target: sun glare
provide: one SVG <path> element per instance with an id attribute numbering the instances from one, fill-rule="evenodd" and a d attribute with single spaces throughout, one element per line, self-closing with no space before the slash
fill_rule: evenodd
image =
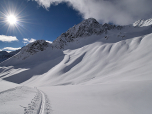
<path id="1" fill-rule="evenodd" d="M 11 25 L 15 25 L 17 23 L 17 19 L 15 15 L 11 15 L 7 16 L 7 22 Z"/>
<path id="2" fill-rule="evenodd" d="M 23 29 L 29 31 L 25 28 L 24 24 L 25 26 L 25 23 L 30 23 L 27 21 L 27 17 L 25 20 L 25 17 L 29 16 L 24 14 L 26 13 L 22 13 L 26 7 L 19 7 L 19 10 L 18 7 L 14 6 L 13 5 L 8 3 L 8 6 L 6 3 L 6 7 L 2 7 L 1 11 L 0 12 L 0 27 L 5 29 L 7 33 L 11 31 L 12 32 L 19 32 L 21 35 L 23 31 Z"/>

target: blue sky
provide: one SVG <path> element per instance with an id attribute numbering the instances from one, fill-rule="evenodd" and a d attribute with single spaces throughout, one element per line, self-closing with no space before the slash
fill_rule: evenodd
<path id="1" fill-rule="evenodd" d="M 54 40 L 64 32 L 74 25 L 80 23 L 83 19 L 81 15 L 79 15 L 79 12 L 70 7 L 65 4 L 67 3 L 62 3 L 58 5 L 53 5 L 48 9 L 41 7 L 37 4 L 38 3 L 33 1 L 19 0 L 0 0 L 0 5 L 1 5 L 0 9 L 1 13 L 0 30 L 0 36 L 4 38 L 4 37 L 8 36 L 10 40 L 12 36 L 17 38 L 11 41 L 6 40 L 0 41 L 0 49 L 3 50 L 11 51 L 16 49 L 14 48 L 18 48 L 22 47 L 28 43 L 33 41 L 35 40 L 42 39 L 50 41 Z M 18 16 L 19 23 L 18 26 L 20 27 L 11 26 L 5 22 L 5 19 L 1 19 L 5 17 L 1 14 L 3 13 L 7 14 L 12 11 L 14 12 L 15 9 L 16 13 L 21 12 Z"/>
<path id="2" fill-rule="evenodd" d="M 52 41 L 54 40 L 64 32 L 65 32 L 71 27 L 79 23 L 83 20 L 89 18 L 94 18 L 100 23 L 112 23 L 118 25 L 124 25 L 131 24 L 140 19 L 147 19 L 152 18 L 152 10 L 151 3 L 152 5 L 152 0 L 0 0 L 0 50 L 4 50 L 11 51 L 22 47 L 27 44 L 36 40 L 41 39 Z M 16 25 L 13 26 L 6 22 L 7 18 L 5 17 L 12 14 L 17 15 L 18 20 Z"/>

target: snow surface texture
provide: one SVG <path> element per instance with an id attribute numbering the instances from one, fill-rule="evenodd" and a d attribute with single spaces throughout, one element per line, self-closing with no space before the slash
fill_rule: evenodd
<path id="1" fill-rule="evenodd" d="M 24 108 L 32 98 L 35 94 L 36 92 L 35 90 L 28 87 L 16 87 L 14 88 L 13 88 L 0 92 L 0 114 L 24 114 Z M 5 86 L 4 88 L 6 89 Z"/>
<path id="2" fill-rule="evenodd" d="M 95 20 L 93 18 L 86 20 L 70 29 L 57 38 L 52 44 L 48 44 L 44 41 L 36 41 L 21 49 L 20 53 L 7 60 L 0 64 L 0 75 L 1 79 L 17 83 L 26 86 L 37 87 L 46 93 L 51 102 L 51 111 L 55 114 L 102 114 L 100 113 L 109 114 L 151 114 L 152 110 L 151 106 L 152 92 L 151 88 L 152 86 L 152 58 L 152 47 L 151 49 L 152 41 L 152 30 L 151 26 L 135 27 L 131 25 L 121 27 L 112 25 L 101 25 Z M 35 45 L 36 42 L 40 42 L 36 46 Z"/>

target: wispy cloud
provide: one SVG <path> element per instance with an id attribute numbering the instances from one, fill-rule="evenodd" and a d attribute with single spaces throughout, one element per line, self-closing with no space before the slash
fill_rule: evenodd
<path id="1" fill-rule="evenodd" d="M 51 44 L 52 42 L 47 40 L 45 41 Z"/>
<path id="2" fill-rule="evenodd" d="M 5 42 L 19 41 L 18 40 L 15 36 L 12 36 L 0 35 L 0 41 Z"/>
<path id="3" fill-rule="evenodd" d="M 130 24 L 139 19 L 143 19 L 144 18 L 149 19 L 147 18 L 152 18 L 152 10 L 151 3 L 152 5 L 152 0 L 34 0 L 40 5 L 46 8 L 47 9 L 52 5 L 57 5 L 62 2 L 66 2 L 69 6 L 73 7 L 73 9 L 77 10 L 83 17 L 84 19 L 92 17 L 103 23 L 107 23 L 110 22 L 116 24 L 124 25 L 126 24 Z"/>
<path id="4" fill-rule="evenodd" d="M 24 39 L 23 37 L 23 42 L 24 44 L 28 44 L 33 42 L 37 40 L 32 38 L 31 39 L 25 38 Z"/>
<path id="5" fill-rule="evenodd" d="M 10 51 L 14 51 L 20 49 L 21 49 L 21 47 L 17 48 L 11 47 L 5 47 L 1 50 Z"/>

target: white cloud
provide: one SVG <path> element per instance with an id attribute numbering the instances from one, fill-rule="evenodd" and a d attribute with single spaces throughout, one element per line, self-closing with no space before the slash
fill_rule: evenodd
<path id="1" fill-rule="evenodd" d="M 47 40 L 45 41 L 51 44 L 52 42 Z"/>
<path id="2" fill-rule="evenodd" d="M 141 19 L 146 18 L 144 19 L 152 18 L 152 10 L 151 3 L 152 5 L 152 0 L 34 0 L 40 5 L 46 8 L 47 10 L 53 3 L 53 5 L 55 4 L 56 5 L 62 2 L 67 2 L 68 5 L 71 6 L 80 13 L 83 17 L 85 19 L 92 17 L 97 19 L 99 21 L 105 23 L 111 22 L 111 23 L 123 25 L 126 24 L 130 24 L 139 19 Z"/>
<path id="3" fill-rule="evenodd" d="M 20 49 L 21 49 L 21 47 L 17 48 L 9 47 L 5 47 L 1 50 L 10 51 L 14 51 Z"/>
<path id="4" fill-rule="evenodd" d="M 23 42 L 24 44 L 28 44 L 33 42 L 37 40 L 32 38 L 31 39 L 25 38 L 24 39 L 23 37 Z"/>
<path id="5" fill-rule="evenodd" d="M 5 42 L 19 41 L 18 40 L 15 36 L 10 36 L 0 35 L 0 41 Z"/>

